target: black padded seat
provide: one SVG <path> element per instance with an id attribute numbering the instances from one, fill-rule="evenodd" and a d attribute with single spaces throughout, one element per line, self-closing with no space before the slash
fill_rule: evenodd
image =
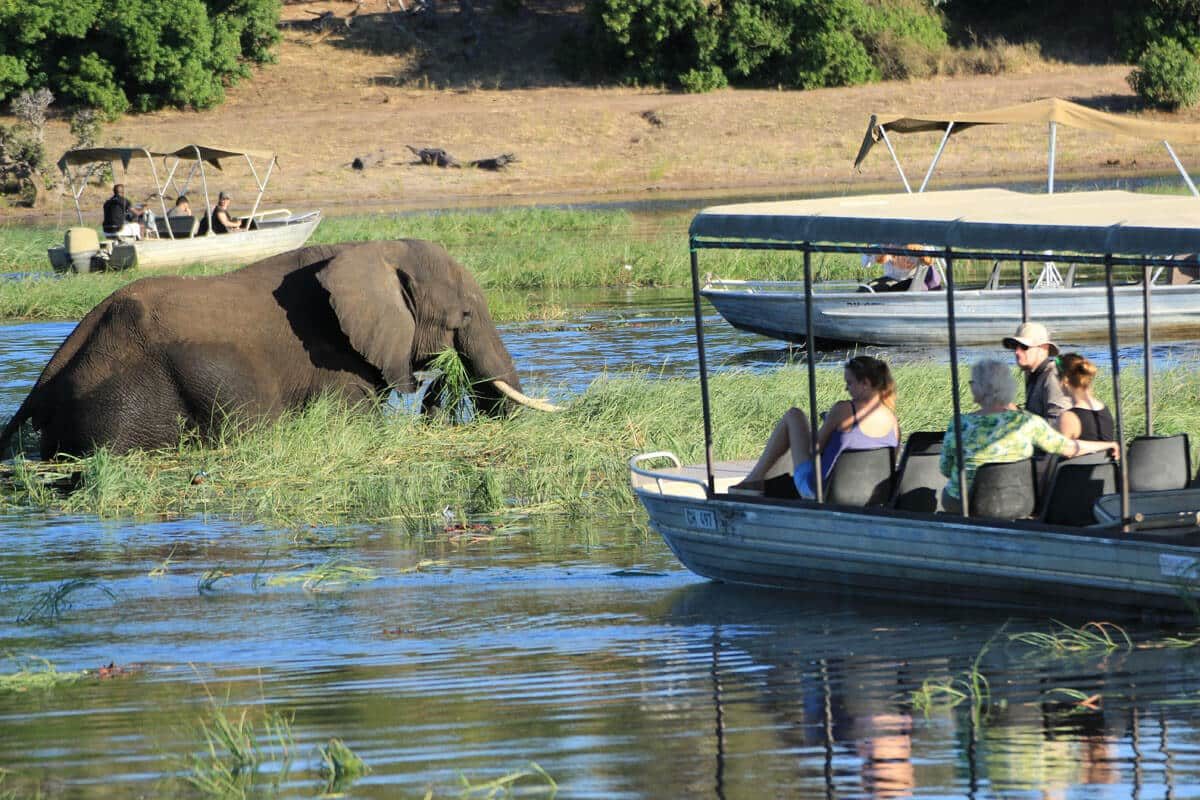
<path id="1" fill-rule="evenodd" d="M 1076 459 L 1059 462 L 1052 474 L 1039 519 L 1048 524 L 1075 526 L 1086 526 L 1096 522 L 1093 512 L 1094 505 L 1101 497 L 1119 491 L 1119 466 L 1110 460 L 1082 462 Z"/>
<path id="2" fill-rule="evenodd" d="M 1126 451 L 1129 490 L 1135 492 L 1173 490 L 1187 488 L 1191 474 L 1190 457 L 1190 445 L 1186 432 L 1167 436 L 1138 436 L 1130 442 Z"/>
<path id="3" fill-rule="evenodd" d="M 943 431 L 918 431 L 912 433 L 907 437 L 904 450 L 905 454 L 940 454 L 945 434 Z"/>
<path id="4" fill-rule="evenodd" d="M 891 499 L 895 461 L 895 448 L 889 446 L 862 450 L 843 450 L 839 455 L 830 473 L 824 493 L 826 502 L 851 506 L 878 506 L 886 504 Z"/>
<path id="5" fill-rule="evenodd" d="M 1014 519 L 1029 518 L 1033 513 L 1037 502 L 1036 479 L 1036 470 L 1033 457 L 1005 463 L 989 463 L 981 465 L 976 472 L 970 492 L 969 512 L 972 517 L 984 517 L 1004 519 Z"/>
<path id="6" fill-rule="evenodd" d="M 932 513 L 943 510 L 941 504 L 941 491 L 947 480 L 940 470 L 940 453 L 934 452 L 930 453 L 914 452 L 906 448 L 901 460 L 895 481 L 896 488 L 891 503 L 892 507 L 899 510 Z"/>

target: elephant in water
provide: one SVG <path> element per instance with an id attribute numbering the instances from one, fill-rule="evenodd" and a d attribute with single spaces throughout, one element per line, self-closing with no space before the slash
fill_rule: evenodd
<path id="1" fill-rule="evenodd" d="M 473 277 L 440 246 L 417 240 L 312 246 L 273 257 L 224 275 L 196 278 L 165 276 L 144 278 L 118 290 L 89 312 L 61 345 L 0 437 L 0 453 L 27 419 L 41 434 L 41 455 L 82 454 L 101 446 L 120 452 L 176 445 L 182 426 L 210 436 L 227 413 L 270 419 L 332 391 L 350 402 L 380 398 L 390 389 L 411 393 L 418 387 L 413 374 L 443 350 L 454 347 L 475 382 L 477 410 L 495 414 L 512 402 L 554 411 L 554 407 L 522 395 L 514 363 L 495 329 L 483 293 Z"/>

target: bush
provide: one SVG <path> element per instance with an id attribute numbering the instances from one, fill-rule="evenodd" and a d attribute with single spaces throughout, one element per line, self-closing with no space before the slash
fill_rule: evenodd
<path id="1" fill-rule="evenodd" d="M 1174 39 L 1164 39 L 1150 45 L 1138 61 L 1137 67 L 1128 77 L 1128 83 L 1139 96 L 1152 105 L 1174 110 L 1183 107 L 1190 107 L 1200 101 L 1200 62 L 1194 54 Z"/>
<path id="2" fill-rule="evenodd" d="M 694 93 L 703 93 L 718 89 L 727 88 L 728 80 L 724 72 L 718 67 L 714 65 L 705 70 L 693 69 L 679 76 L 678 81 L 685 92 Z"/>
<path id="3" fill-rule="evenodd" d="M 245 63 L 271 60 L 270 48 L 277 42 L 280 0 L 77 0 L 67 3 L 56 0 L 30 0 L 18 3 L 0 3 L 0 42 L 5 43 L 0 61 L 0 100 L 27 88 L 50 88 L 65 105 L 96 108 L 110 118 L 131 108 L 144 112 L 166 106 L 205 108 L 223 101 L 225 87 L 248 73 Z"/>

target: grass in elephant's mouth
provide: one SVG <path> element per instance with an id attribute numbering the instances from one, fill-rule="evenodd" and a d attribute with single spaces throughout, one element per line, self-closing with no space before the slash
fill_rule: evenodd
<path id="1" fill-rule="evenodd" d="M 362 414 L 328 399 L 274 423 L 227 435 L 208 447 L 186 440 L 173 450 L 117 456 L 101 452 L 75 462 L 44 464 L 20 461 L 0 472 L 0 498 L 8 505 L 112 517 L 211 514 L 290 525 L 391 521 L 422 532 L 441 527 L 446 507 L 459 519 L 513 512 L 583 516 L 636 513 L 637 504 L 628 487 L 628 457 L 647 450 L 672 449 L 686 464 L 703 461 L 698 391 L 693 380 L 631 376 L 600 379 L 558 415 L 522 411 L 508 419 L 481 419 L 455 426 L 389 410 Z M 786 368 L 766 374 L 721 374 L 711 380 L 717 458 L 755 458 L 781 411 L 803 400 L 804 370 Z M 948 367 L 930 364 L 897 368 L 900 423 L 905 431 L 944 429 L 951 413 Z M 1156 429 L 1164 433 L 1182 431 L 1200 443 L 1200 376 L 1178 368 L 1155 375 Z M 1127 434 L 1141 431 L 1141 384 L 1129 375 L 1123 383 Z M 818 371 L 818 403 L 824 409 L 844 394 L 840 369 Z M 74 473 L 77 488 L 69 492 L 46 488 L 66 472 Z M 1100 383 L 1098 395 L 1110 402 L 1110 384 Z M 964 393 L 963 408 L 973 407 Z M 193 482 L 201 470 L 207 478 Z"/>

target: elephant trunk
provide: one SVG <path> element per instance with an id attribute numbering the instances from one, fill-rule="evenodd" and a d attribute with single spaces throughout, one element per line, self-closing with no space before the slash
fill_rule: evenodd
<path id="1" fill-rule="evenodd" d="M 562 408 L 542 399 L 531 398 L 502 380 L 496 379 L 491 382 L 507 398 L 523 406 L 546 412 L 559 412 Z"/>

